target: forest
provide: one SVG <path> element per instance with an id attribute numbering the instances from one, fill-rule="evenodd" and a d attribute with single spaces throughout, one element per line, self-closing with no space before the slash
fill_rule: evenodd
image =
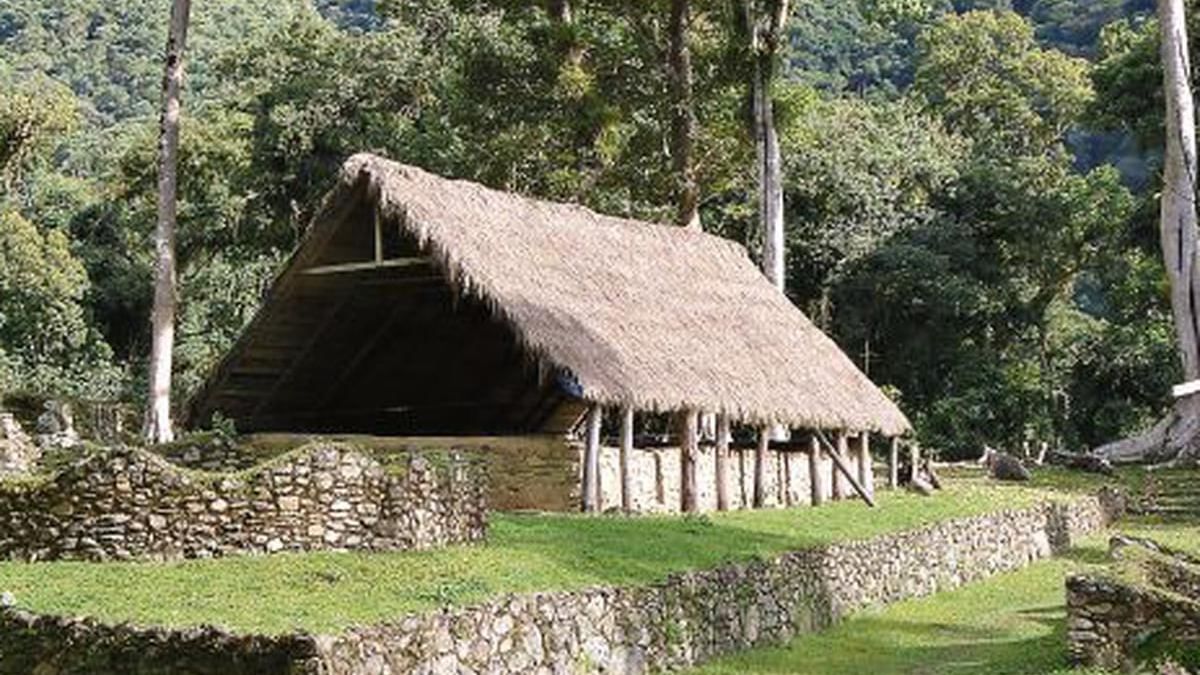
<path id="1" fill-rule="evenodd" d="M 813 0 L 791 4 L 771 91 L 783 164 L 787 292 L 910 416 L 922 445 L 949 459 L 978 455 L 984 443 L 1012 447 L 1043 441 L 1078 452 L 1136 432 L 1163 416 L 1180 375 L 1157 228 L 1163 108 L 1157 32 L 1150 0 Z M 175 346 L 175 401 L 186 401 L 253 314 L 268 281 L 296 244 L 345 157 L 365 149 L 445 175 L 621 215 L 668 222 L 677 188 L 672 162 L 666 2 L 581 1 L 565 23 L 544 4 L 506 0 L 198 0 L 194 5 L 184 93 L 179 198 L 180 309 Z M 0 391 L 143 402 L 153 277 L 158 113 L 168 4 L 152 0 L 0 0 Z M 761 255 L 744 31 L 732 2 L 693 0 L 690 39 L 697 127 L 695 167 L 701 225 Z"/>

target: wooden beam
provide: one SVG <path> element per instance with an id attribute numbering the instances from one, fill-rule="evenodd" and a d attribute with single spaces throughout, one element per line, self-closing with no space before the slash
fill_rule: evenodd
<path id="1" fill-rule="evenodd" d="M 842 475 L 835 471 L 832 476 L 832 499 L 839 500 L 846 498 L 849 494 L 846 483 Z M 848 438 L 845 431 L 839 430 L 836 435 L 836 447 L 837 459 L 843 461 L 848 457 Z"/>
<path id="2" fill-rule="evenodd" d="M 729 450 L 731 433 L 729 416 L 725 414 L 720 414 L 717 419 L 717 434 L 715 454 L 715 464 L 716 498 L 718 511 L 727 511 L 730 507 L 729 482 Z"/>
<path id="3" fill-rule="evenodd" d="M 374 242 L 375 262 L 379 263 L 383 261 L 383 241 L 382 218 L 378 202 L 376 202 L 373 209 L 374 233 Z"/>
<path id="4" fill-rule="evenodd" d="M 920 453 L 919 444 L 914 440 L 909 442 L 910 464 L 912 475 L 915 478 L 918 474 L 918 470 L 920 462 Z"/>
<path id="5" fill-rule="evenodd" d="M 842 456 L 839 456 L 839 450 L 831 444 L 822 431 L 816 429 L 815 433 L 819 438 L 827 453 L 832 460 L 835 468 L 835 476 L 839 471 L 842 476 L 869 507 L 875 507 L 876 505 L 873 499 L 859 483 L 844 461 Z"/>
<path id="6" fill-rule="evenodd" d="M 630 468 L 631 457 L 633 449 L 634 427 L 634 411 L 632 406 L 626 405 L 621 412 L 620 447 L 619 465 L 621 496 L 621 508 L 626 513 L 633 512 L 632 486 Z"/>
<path id="7" fill-rule="evenodd" d="M 864 431 L 859 434 L 859 439 L 857 448 L 858 454 L 858 476 L 859 482 L 869 494 L 874 494 L 874 485 L 872 461 L 870 451 L 870 435 L 868 431 Z"/>
<path id="8" fill-rule="evenodd" d="M 772 430 L 771 425 L 764 425 L 759 429 L 758 441 L 754 458 L 753 501 L 753 508 L 763 508 L 765 504 L 765 476 L 767 456 Z"/>
<path id="9" fill-rule="evenodd" d="M 890 440 L 889 463 L 889 474 L 888 485 L 890 489 L 897 489 L 899 485 L 899 455 L 900 441 L 899 437 L 892 437 Z"/>
<path id="10" fill-rule="evenodd" d="M 695 513 L 699 511 L 696 469 L 697 456 L 699 449 L 699 416 L 697 411 L 693 409 L 687 409 L 680 414 L 681 422 L 681 440 L 680 455 L 681 467 L 680 481 L 681 511 L 685 513 Z"/>
<path id="11" fill-rule="evenodd" d="M 431 263 L 428 258 L 418 257 L 405 257 L 385 260 L 381 259 L 372 261 L 353 262 L 316 266 L 304 269 L 301 273 L 310 276 L 330 275 L 382 269 L 393 269 L 427 265 Z M 441 280 L 441 276 L 433 279 Z"/>
<path id="12" fill-rule="evenodd" d="M 819 440 L 815 434 L 810 437 L 810 448 L 808 454 L 810 481 L 811 502 L 813 506 L 820 506 L 826 502 L 826 494 L 825 483 L 821 469 L 821 448 Z"/>
<path id="13" fill-rule="evenodd" d="M 600 492 L 599 469 L 600 437 L 603 418 L 603 409 L 601 405 L 593 403 L 588 413 L 586 439 L 582 471 L 582 511 L 589 513 L 594 513 L 600 511 Z"/>
<path id="14" fill-rule="evenodd" d="M 783 450 L 778 453 L 780 456 L 780 475 L 779 480 L 781 496 L 780 501 L 783 505 L 788 507 L 792 506 L 791 488 L 791 469 L 790 452 Z"/>

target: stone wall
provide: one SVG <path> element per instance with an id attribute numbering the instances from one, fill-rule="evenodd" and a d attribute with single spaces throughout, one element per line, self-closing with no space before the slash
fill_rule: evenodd
<path id="1" fill-rule="evenodd" d="M 505 674 L 598 673 L 633 674 L 687 667 L 723 654 L 755 646 L 778 643 L 802 633 L 821 630 L 855 610 L 948 589 L 1007 570 L 1019 568 L 1104 525 L 1114 516 L 1101 499 L 1087 498 L 1068 504 L 1050 504 L 934 524 L 913 531 L 785 554 L 770 560 L 731 564 L 716 569 L 675 574 L 654 585 L 629 588 L 604 588 L 503 597 L 480 605 L 413 615 L 391 623 L 355 628 L 336 636 L 300 636 L 288 648 L 288 664 L 252 672 L 324 675 L 361 675 L 385 673 L 486 673 Z M 111 650 L 110 628 L 92 627 L 95 639 L 82 629 L 70 640 L 53 640 L 59 631 L 51 619 L 50 638 L 28 628 L 31 618 L 12 611 L 0 624 L 0 641 L 27 664 L 68 662 L 77 651 L 97 658 Z M 192 648 L 185 631 L 155 638 L 160 648 L 175 655 Z M 278 642 L 266 641 L 261 649 L 241 656 L 248 660 L 278 653 Z M 156 673 L 152 670 L 98 670 L 85 671 L 101 675 L 118 672 Z M 0 651 L 0 672 L 9 672 L 7 660 Z M 240 651 L 255 638 L 241 638 L 235 644 Z M 185 659 L 162 656 L 163 662 L 186 663 Z M 135 642 L 149 639 L 129 628 Z M 181 669 L 168 672 L 206 673 L 215 671 Z M 248 671 L 230 668 L 233 675 Z"/>
<path id="2" fill-rule="evenodd" d="M 133 449 L 108 450 L 91 455 L 42 483 L 0 486 L 0 558 L 33 560 L 209 557 L 235 553 L 327 549 L 407 549 L 481 540 L 486 532 L 485 467 L 480 461 L 412 454 L 386 465 L 348 446 L 318 442 L 243 473 L 209 474 L 181 469 L 155 454 Z"/>
<path id="3" fill-rule="evenodd" d="M 1073 660 L 1078 664 L 1117 670 L 1128 670 L 1137 666 L 1134 661 L 1138 648 L 1148 639 L 1153 638 L 1200 647 L 1200 566 L 1191 561 L 1176 559 L 1167 554 L 1142 549 L 1126 553 L 1115 550 L 1117 561 L 1114 574 L 1087 574 L 1071 576 L 1066 583 L 1068 618 L 1068 647 Z"/>

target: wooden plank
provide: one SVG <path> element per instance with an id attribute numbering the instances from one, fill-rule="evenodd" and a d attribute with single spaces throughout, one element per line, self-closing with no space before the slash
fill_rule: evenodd
<path id="1" fill-rule="evenodd" d="M 332 275 L 374 270 L 404 268 L 426 265 L 430 264 L 430 259 L 421 257 L 402 258 L 333 264 L 316 266 L 304 269 L 301 273 L 308 276 L 317 276 Z M 436 277 L 438 281 L 442 277 Z"/>
<path id="2" fill-rule="evenodd" d="M 696 410 L 689 409 L 681 412 L 681 446 L 680 450 L 681 472 L 681 511 L 685 513 L 695 513 L 699 512 L 696 462 L 699 449 L 699 416 Z"/>
<path id="3" fill-rule="evenodd" d="M 621 413 L 619 468 L 619 478 L 621 494 L 621 507 L 623 512 L 628 513 L 633 512 L 632 485 L 630 467 L 630 462 L 633 449 L 634 427 L 634 409 L 627 405 L 622 408 Z"/>
<path id="4" fill-rule="evenodd" d="M 835 470 L 835 474 L 840 473 L 843 477 L 868 506 L 875 507 L 876 505 L 873 499 L 859 483 L 843 459 L 839 454 L 840 449 L 833 446 L 825 436 L 822 431 L 818 430 L 815 432 L 834 464 Z"/>
<path id="5" fill-rule="evenodd" d="M 765 504 L 765 476 L 767 456 L 772 430 L 770 425 L 765 425 L 759 429 L 758 441 L 754 458 L 753 499 L 753 508 L 763 508 Z"/>
<path id="6" fill-rule="evenodd" d="M 719 414 L 717 421 L 715 460 L 716 499 L 718 511 L 727 511 L 730 507 L 729 482 L 729 450 L 731 433 L 729 416 L 725 414 Z"/>
<path id="7" fill-rule="evenodd" d="M 600 437 L 603 418 L 603 407 L 598 404 L 593 404 L 588 412 L 586 439 L 582 471 L 582 510 L 587 513 L 594 513 L 600 510 L 599 455 L 600 451 Z"/>
<path id="8" fill-rule="evenodd" d="M 820 459 L 821 449 L 820 442 L 815 434 L 810 437 L 810 448 L 808 454 L 810 481 L 811 502 L 813 506 L 820 506 L 826 502 L 826 493 L 825 482 L 821 470 L 821 463 Z"/>
<path id="9" fill-rule="evenodd" d="M 1173 397 L 1177 399 L 1186 397 L 1200 392 L 1200 380 L 1194 380 L 1177 385 L 1175 385 L 1172 390 Z"/>

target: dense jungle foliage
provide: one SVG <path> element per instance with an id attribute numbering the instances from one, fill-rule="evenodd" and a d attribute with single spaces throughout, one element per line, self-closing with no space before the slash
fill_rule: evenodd
<path id="1" fill-rule="evenodd" d="M 1157 159 L 1162 111 L 1151 0 L 814 0 L 794 3 L 775 99 L 785 165 L 789 293 L 911 416 L 925 445 L 951 457 L 977 454 L 980 445 L 1047 439 L 1078 450 L 1134 431 L 1158 417 L 1178 376 L 1156 230 Z M 675 185 L 667 145 L 666 2 L 578 1 L 572 25 L 554 21 L 541 3 L 501 0 L 196 0 L 189 49 L 181 165 L 180 240 L 182 303 L 176 352 L 178 401 L 183 401 L 253 313 L 266 281 L 293 246 L 343 158 L 369 149 L 436 172 L 642 218 L 667 220 Z M 154 0 L 0 0 L 0 389 L 138 400 L 148 346 L 158 100 L 168 4 Z M 757 249 L 753 147 L 748 131 L 745 57 L 730 2 L 694 0 L 693 36 L 703 227 Z"/>

